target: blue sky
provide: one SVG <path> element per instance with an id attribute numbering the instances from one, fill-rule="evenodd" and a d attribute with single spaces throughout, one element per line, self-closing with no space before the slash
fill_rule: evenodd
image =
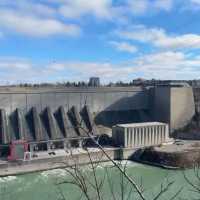
<path id="1" fill-rule="evenodd" d="M 87 81 L 90 76 L 99 76 L 103 83 L 114 81 L 129 81 L 136 78 L 179 79 L 200 79 L 200 0 L 14 0 L 0 0 L 0 84 L 30 82 L 83 81 Z"/>

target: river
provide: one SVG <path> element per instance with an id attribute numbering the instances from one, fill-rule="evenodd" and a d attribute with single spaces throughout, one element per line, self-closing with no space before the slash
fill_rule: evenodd
<path id="1" fill-rule="evenodd" d="M 68 174 L 65 169 L 58 169 L 47 171 L 17 176 L 11 176 L 0 178 L 0 200 L 63 200 L 62 195 L 67 199 L 73 200 L 81 198 L 81 193 L 77 186 L 72 185 L 68 183 L 59 185 L 56 184 L 66 180 L 73 180 Z M 170 187 L 167 192 L 162 195 L 160 199 L 166 200 L 171 198 L 174 194 L 182 188 L 180 194 L 174 199 L 180 199 L 180 197 L 186 199 L 191 199 L 193 198 L 200 199 L 200 194 L 191 191 L 191 188 L 185 180 L 184 173 L 195 182 L 194 170 L 186 170 L 183 174 L 183 171 L 167 170 L 163 169 L 131 162 L 126 165 L 126 172 L 137 181 L 137 183 L 143 187 L 145 197 L 149 200 L 159 192 L 161 188 L 162 183 L 164 187 L 168 183 L 173 181 L 174 182 Z M 131 188 L 125 179 L 123 179 L 119 172 L 109 163 L 99 165 L 96 171 L 98 181 L 103 181 L 102 187 L 100 192 L 103 198 L 103 199 L 110 200 L 114 194 L 115 199 L 135 199 L 139 199 L 135 192 Z M 81 167 L 81 174 L 94 184 L 93 179 L 92 170 L 87 167 Z M 89 195 L 91 195 L 93 200 L 96 194 L 92 188 L 92 186 L 88 186 L 90 191 Z"/>

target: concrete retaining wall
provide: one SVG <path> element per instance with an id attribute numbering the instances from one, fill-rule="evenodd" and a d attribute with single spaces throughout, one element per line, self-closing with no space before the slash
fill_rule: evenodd
<path id="1" fill-rule="evenodd" d="M 151 112 L 154 120 L 157 121 L 168 123 L 170 126 L 170 132 L 172 132 L 177 129 L 181 128 L 187 125 L 195 114 L 195 107 L 193 91 L 191 87 L 159 87 L 152 89 L 151 93 L 153 94 L 153 100 L 151 103 Z"/>

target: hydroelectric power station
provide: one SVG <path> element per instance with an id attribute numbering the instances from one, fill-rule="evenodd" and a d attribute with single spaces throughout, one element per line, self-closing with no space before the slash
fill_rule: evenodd
<path id="1" fill-rule="evenodd" d="M 91 137 L 98 141 L 101 145 L 117 147 L 132 148 L 158 145 L 168 141 L 174 131 L 178 130 L 188 125 L 194 116 L 198 103 L 194 97 L 199 92 L 188 86 L 161 86 L 145 88 L 139 87 L 96 87 L 74 88 L 16 88 L 8 87 L 0 89 L 0 137 L 1 157 L 10 160 L 27 159 L 35 156 L 38 160 L 42 152 L 49 152 L 54 155 L 56 149 L 61 150 L 75 149 L 81 148 L 91 142 Z M 130 142 L 122 143 L 123 137 L 116 137 L 116 127 L 121 127 L 126 128 L 132 125 L 128 124 L 132 124 L 133 131 L 128 135 Z M 143 128 L 135 128 L 139 122 Z M 33 152 L 41 152 L 37 154 Z"/>

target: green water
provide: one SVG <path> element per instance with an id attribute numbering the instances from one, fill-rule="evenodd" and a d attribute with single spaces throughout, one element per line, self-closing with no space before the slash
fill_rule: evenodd
<path id="1" fill-rule="evenodd" d="M 73 180 L 64 169 L 58 169 L 49 171 L 18 176 L 11 176 L 3 178 L 0 178 L 0 199 L 5 200 L 50 200 L 63 199 L 62 195 L 71 200 L 80 199 L 81 195 L 80 189 L 76 186 L 69 184 L 56 185 L 56 184 L 66 180 Z M 193 198 L 200 199 L 200 195 L 191 190 L 188 184 L 185 180 L 182 171 L 177 171 L 167 170 L 135 163 L 129 163 L 127 166 L 127 173 L 135 179 L 139 185 L 143 185 L 144 194 L 147 199 L 151 199 L 160 191 L 161 183 L 165 186 L 167 182 L 174 181 L 168 191 L 162 195 L 160 199 L 169 199 L 181 188 L 183 188 L 180 194 L 175 198 L 178 199 L 182 198 L 185 199 L 191 199 Z M 122 199 L 122 195 L 126 199 L 139 199 L 134 190 L 131 190 L 131 186 L 120 175 L 118 171 L 109 164 L 103 165 L 98 167 L 97 171 L 98 181 L 103 181 L 102 187 L 100 192 L 103 198 L 103 199 L 111 200 L 114 194 L 116 199 Z M 81 169 L 82 175 L 87 177 L 89 181 L 93 183 L 92 171 L 85 167 Z M 195 182 L 194 170 L 188 170 L 184 173 L 194 182 Z M 96 194 L 91 186 L 87 186 L 90 190 L 89 195 L 94 199 L 96 199 Z"/>

